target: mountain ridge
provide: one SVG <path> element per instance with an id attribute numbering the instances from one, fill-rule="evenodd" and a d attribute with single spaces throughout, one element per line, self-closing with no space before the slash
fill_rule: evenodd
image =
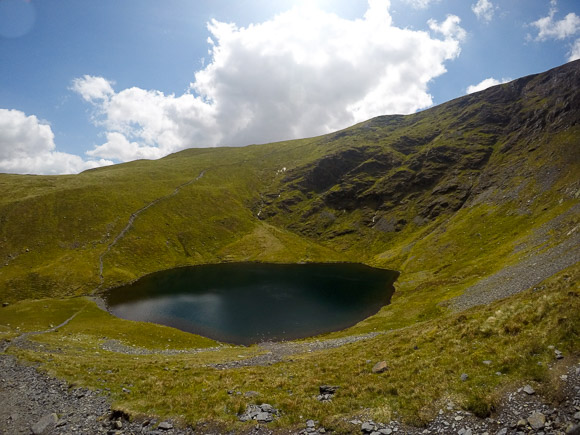
<path id="1" fill-rule="evenodd" d="M 327 256 L 331 260 L 361 260 L 360 244 L 375 244 L 385 248 L 404 234 L 413 234 L 487 195 L 494 195 L 494 206 L 506 201 L 506 194 L 499 198 L 496 191 L 505 190 L 517 181 L 550 184 L 567 178 L 574 185 L 573 171 L 579 159 L 573 130 L 577 130 L 580 80 L 578 61 L 540 74 L 532 75 L 451 101 L 416 114 L 381 116 L 334 133 L 313 138 L 240 148 L 196 149 L 185 150 L 156 161 L 141 161 L 89 171 L 75 176 L 48 177 L 3 175 L 0 180 L 4 200 L 0 205 L 1 238 L 0 255 L 8 260 L 0 268 L 0 281 L 6 293 L 7 269 L 17 273 L 8 273 L 9 287 L 36 286 L 49 296 L 55 287 L 68 286 L 67 294 L 89 293 L 98 283 L 95 262 L 131 215 L 145 204 L 170 194 L 176 186 L 187 182 L 206 169 L 209 187 L 204 179 L 175 210 L 159 210 L 167 217 L 168 237 L 150 220 L 148 230 L 166 242 L 147 243 L 142 234 L 124 237 L 136 253 L 166 251 L 157 257 L 160 269 L 183 265 L 223 261 L 276 260 L 277 255 L 248 253 L 250 246 L 240 246 L 240 239 L 270 239 L 271 244 L 279 244 L 281 238 L 294 239 L 294 245 L 304 244 L 315 253 L 287 254 L 289 261 L 309 261 Z M 103 265 L 105 286 L 114 286 L 159 269 L 152 265 L 124 267 L 119 252 L 110 253 L 119 264 Z M 68 271 L 69 279 L 48 277 L 38 258 L 24 262 L 18 272 L 15 263 L 36 253 L 42 256 L 42 262 L 56 258 L 59 265 L 77 256 L 81 270 Z M 202 237 L 186 223 L 193 216 L 210 230 Z M 537 169 L 523 160 L 532 157 L 551 163 L 552 172 L 544 167 Z M 198 199 L 210 209 L 198 214 L 178 207 L 198 207 Z M 370 257 L 366 248 L 362 260 L 385 267 L 384 261 Z M 89 213 L 75 202 L 74 193 L 93 210 Z M 538 144 L 561 139 L 563 146 Z M 130 232 L 139 232 L 139 221 Z M 90 257 L 93 271 L 85 264 Z M 13 290 L 10 300 L 19 299 Z M 552 186 L 540 187 L 538 194 Z M 24 228 L 26 233 L 14 238 Z"/>

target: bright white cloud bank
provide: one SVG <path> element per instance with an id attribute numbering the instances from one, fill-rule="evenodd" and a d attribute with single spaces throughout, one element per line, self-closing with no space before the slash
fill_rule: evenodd
<path id="1" fill-rule="evenodd" d="M 490 22 L 493 18 L 495 7 L 491 1 L 487 0 L 479 0 L 474 4 L 472 6 L 472 10 L 477 17 L 477 18 L 487 22 Z"/>
<path id="2" fill-rule="evenodd" d="M 14 173 L 54 174 L 77 173 L 83 170 L 113 163 L 105 160 L 93 161 L 86 161 L 76 155 L 55 151 L 54 136 L 50 125 L 41 121 L 34 115 L 28 116 L 23 112 L 16 110 L 0 109 L 0 172 Z"/>
<path id="3" fill-rule="evenodd" d="M 494 78 L 486 78 L 479 83 L 475 85 L 472 85 L 467 88 L 466 93 L 469 94 L 481 91 L 493 86 L 509 82 L 511 79 L 507 79 L 505 78 L 501 80 L 501 81 Z"/>
<path id="4" fill-rule="evenodd" d="M 428 89 L 429 81 L 445 72 L 445 62 L 458 57 L 464 33 L 458 17 L 450 15 L 444 22 L 428 21 L 430 32 L 398 28 L 392 24 L 389 0 L 370 0 L 368 9 L 362 19 L 347 20 L 304 3 L 265 22 L 243 28 L 213 20 L 208 24 L 211 59 L 204 69 L 197 72 L 188 92 L 180 96 L 134 87 L 114 92 L 113 83 L 101 77 L 85 76 L 74 81 L 72 89 L 95 106 L 95 123 L 105 128 L 106 142 L 87 153 L 90 157 L 126 161 L 141 158 L 157 158 L 184 148 L 225 145 L 236 146 L 323 134 L 378 115 L 397 113 L 411 113 L 433 104 Z"/>

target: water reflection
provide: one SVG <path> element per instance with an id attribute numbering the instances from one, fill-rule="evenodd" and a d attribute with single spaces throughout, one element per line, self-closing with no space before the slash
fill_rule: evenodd
<path id="1" fill-rule="evenodd" d="M 109 291 L 104 297 L 111 312 L 121 318 L 159 323 L 227 342 L 239 344 L 248 344 L 263 340 L 295 339 L 345 328 L 375 313 L 390 301 L 397 272 L 372 268 L 358 264 L 326 264 L 286 265 L 246 263 L 209 265 L 175 269 L 150 275 L 130 285 Z"/>

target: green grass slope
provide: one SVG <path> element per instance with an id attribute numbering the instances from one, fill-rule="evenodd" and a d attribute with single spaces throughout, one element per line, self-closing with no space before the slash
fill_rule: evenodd
<path id="1" fill-rule="evenodd" d="M 80 312 L 69 324 L 53 333 L 36 336 L 32 341 L 45 347 L 12 351 L 29 360 L 42 361 L 47 370 L 80 384 L 98 387 L 106 380 L 119 407 L 131 412 L 179 416 L 189 423 L 207 419 L 233 425 L 242 400 L 224 393 L 229 389 L 255 390 L 285 411 L 281 425 L 294 425 L 305 412 L 340 430 L 340 417 L 356 414 L 362 403 L 376 419 L 399 417 L 417 423 L 432 417 L 439 403 L 449 397 L 484 416 L 493 408 L 498 392 L 524 379 L 544 383 L 550 375 L 536 363 L 548 359 L 548 345 L 557 345 L 571 354 L 579 352 L 577 290 L 580 224 L 580 60 L 555 69 L 469 95 L 413 115 L 379 117 L 326 136 L 240 148 L 189 149 L 156 161 L 138 161 L 84 172 L 80 175 L 51 177 L 0 174 L 0 301 L 11 303 L 0 311 L 0 338 L 12 339 L 22 332 L 47 329 Z M 391 304 L 348 330 L 327 334 L 327 338 L 377 331 L 387 332 L 369 342 L 298 357 L 270 368 L 252 367 L 220 373 L 206 365 L 261 353 L 258 348 L 227 347 L 206 354 L 138 357 L 101 351 L 107 339 L 151 349 L 213 347 L 217 343 L 164 327 L 114 319 L 82 297 L 129 282 L 151 272 L 180 266 L 232 261 L 292 262 L 356 261 L 401 272 Z M 348 385 L 349 394 L 326 408 L 311 401 L 310 386 L 321 382 Z M 384 385 L 368 374 L 364 361 L 383 358 L 388 348 L 393 369 Z M 473 383 L 457 383 L 457 373 L 473 370 L 492 355 L 506 377 L 497 378 L 480 367 Z M 457 315 L 453 310 L 476 306 L 473 290 L 485 295 L 484 304 Z M 131 397 L 122 394 L 123 378 L 134 377 Z M 462 362 L 442 356 L 471 352 L 472 356 Z M 418 342 L 421 357 L 417 359 L 408 344 Z M 203 405 L 188 412 L 190 398 Z M 441 391 L 427 387 L 434 378 Z M 106 373 L 112 362 L 119 370 Z M 495 301 L 526 289 L 522 294 Z"/>

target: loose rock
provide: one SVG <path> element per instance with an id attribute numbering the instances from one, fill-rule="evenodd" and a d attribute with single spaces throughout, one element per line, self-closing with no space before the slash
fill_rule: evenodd
<path id="1" fill-rule="evenodd" d="M 40 435 L 49 433 L 52 428 L 56 426 L 58 419 L 57 415 L 55 413 L 51 413 L 44 416 L 37 422 L 33 425 L 31 430 L 34 435 Z"/>
<path id="2" fill-rule="evenodd" d="M 339 388 L 339 386 L 323 385 L 319 387 L 319 389 L 320 394 L 317 396 L 317 400 L 324 402 L 326 402 L 331 401 L 335 393 Z"/>
<path id="3" fill-rule="evenodd" d="M 385 372 L 388 368 L 386 361 L 380 361 L 375 364 L 372 369 L 372 372 L 378 374 Z"/>
<path id="4" fill-rule="evenodd" d="M 531 427 L 536 430 L 543 428 L 545 425 L 546 419 L 545 415 L 539 412 L 534 412 L 527 420 Z"/>
<path id="5" fill-rule="evenodd" d="M 361 430 L 366 433 L 370 433 L 374 431 L 375 428 L 374 425 L 368 422 L 362 423 Z"/>
<path id="6" fill-rule="evenodd" d="M 319 390 L 320 394 L 335 394 L 338 389 L 340 388 L 339 386 L 323 385 L 319 387 Z"/>
<path id="7" fill-rule="evenodd" d="M 240 421 L 244 421 L 242 422 L 253 420 L 260 422 L 267 423 L 273 421 L 275 417 L 279 415 L 279 411 L 273 407 L 269 404 L 255 405 L 251 404 L 247 406 L 246 411 L 238 417 Z"/>

